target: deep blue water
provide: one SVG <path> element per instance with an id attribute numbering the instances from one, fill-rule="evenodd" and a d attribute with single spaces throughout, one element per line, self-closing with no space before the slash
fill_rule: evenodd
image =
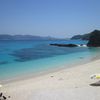
<path id="1" fill-rule="evenodd" d="M 10 63 L 17 62 L 21 62 L 33 60 L 44 58 L 51 57 L 57 55 L 67 54 L 75 52 L 83 51 L 87 48 L 73 48 L 75 49 L 67 48 L 61 48 L 48 45 L 51 43 L 75 43 L 77 44 L 86 43 L 86 41 L 82 41 L 68 40 L 66 41 L 62 40 L 58 40 L 54 41 L 54 40 L 51 41 L 47 40 L 49 41 L 45 40 L 46 41 L 42 40 L 40 41 L 0 41 L 0 61 L 2 65 L 3 63 L 1 62 L 6 62 Z"/>
<path id="2" fill-rule="evenodd" d="M 51 46 L 48 44 L 53 43 L 62 43 L 69 44 L 67 43 L 82 44 L 86 44 L 87 42 L 88 41 L 74 40 L 49 40 L 31 41 L 9 41 L 5 40 L 7 41 L 0 41 L 0 78 L 1 80 L 9 78 L 9 79 L 14 77 L 17 76 L 24 74 L 26 75 L 30 73 L 34 73 L 45 70 L 45 71 L 51 69 L 59 67 L 66 64 L 70 64 L 69 65 L 73 63 L 73 64 L 77 62 L 82 62 L 90 60 L 98 56 L 99 56 L 100 49 L 98 48 L 79 47 L 72 48 L 64 47 L 59 47 Z"/>

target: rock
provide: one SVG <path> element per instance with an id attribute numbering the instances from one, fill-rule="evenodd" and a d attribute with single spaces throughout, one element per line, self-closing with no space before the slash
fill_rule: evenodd
<path id="1" fill-rule="evenodd" d="M 88 47 L 100 47 L 100 31 L 98 30 L 93 30 L 95 31 L 91 32 L 90 36 L 89 41 L 87 44 Z"/>
<path id="2" fill-rule="evenodd" d="M 74 40 L 78 40 L 76 39 L 81 40 L 89 40 L 90 36 L 90 33 L 86 33 L 88 34 L 80 35 L 75 35 L 70 39 Z"/>
<path id="3" fill-rule="evenodd" d="M 78 45 L 74 44 L 49 44 L 53 46 L 66 47 L 78 47 Z"/>
<path id="4" fill-rule="evenodd" d="M 3 98 L 5 100 L 7 99 L 4 95 Z"/>
<path id="5" fill-rule="evenodd" d="M 2 97 L 3 93 L 0 93 L 0 97 Z"/>
<path id="6" fill-rule="evenodd" d="M 100 81 L 90 84 L 90 86 L 100 86 Z"/>
<path id="7" fill-rule="evenodd" d="M 74 40 L 78 39 L 82 39 L 82 35 L 75 35 L 71 38 L 73 40 L 76 39 Z"/>

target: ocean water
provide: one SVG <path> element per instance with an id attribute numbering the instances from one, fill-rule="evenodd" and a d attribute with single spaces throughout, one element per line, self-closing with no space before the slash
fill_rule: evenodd
<path id="1" fill-rule="evenodd" d="M 67 47 L 61 47 L 51 46 L 48 44 L 53 43 L 63 43 L 67 44 L 69 43 L 82 44 L 86 44 L 87 42 L 88 41 L 74 40 L 47 40 L 29 41 L 9 41 L 5 40 L 7 41 L 0 41 L 0 80 L 9 80 L 14 78 L 15 77 L 23 76 L 31 74 L 35 74 L 41 72 L 48 71 L 54 69 L 66 67 L 67 68 L 71 67 L 71 65 L 74 65 L 78 63 L 84 63 L 94 59 L 99 58 L 100 52 L 100 48 L 96 48 L 80 47 L 71 48 Z"/>

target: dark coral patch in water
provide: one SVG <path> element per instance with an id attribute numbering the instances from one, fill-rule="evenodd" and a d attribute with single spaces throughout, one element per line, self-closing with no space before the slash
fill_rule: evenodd
<path id="1" fill-rule="evenodd" d="M 77 48 L 73 50 L 74 49 L 65 48 L 61 48 L 45 45 L 40 45 L 42 46 L 38 46 L 34 48 L 25 48 L 13 51 L 10 55 L 15 57 L 15 59 L 14 60 L 18 62 L 23 62 L 33 60 L 44 58 L 51 57 L 57 55 L 69 54 L 69 53 L 81 51 Z"/>
<path id="2" fill-rule="evenodd" d="M 41 50 L 36 50 L 33 48 L 24 48 L 26 49 L 22 49 L 15 51 L 11 54 L 9 54 L 15 57 L 16 57 L 15 61 L 22 62 L 29 61 L 30 60 L 37 59 L 41 58 L 48 57 L 48 53 L 43 53 L 43 51 Z"/>
<path id="3" fill-rule="evenodd" d="M 26 49 L 22 49 L 17 51 L 15 51 L 11 54 L 10 55 L 14 56 L 18 59 L 15 59 L 15 61 L 25 61 L 33 59 L 34 54 L 32 49 L 30 48 Z"/>
<path id="4" fill-rule="evenodd" d="M 0 61 L 0 65 L 7 64 L 8 64 L 8 61 Z"/>

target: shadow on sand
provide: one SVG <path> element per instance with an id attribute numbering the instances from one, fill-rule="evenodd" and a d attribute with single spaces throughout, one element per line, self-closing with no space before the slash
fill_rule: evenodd
<path id="1" fill-rule="evenodd" d="M 90 86 L 100 86 L 100 80 L 94 83 L 90 84 Z"/>

